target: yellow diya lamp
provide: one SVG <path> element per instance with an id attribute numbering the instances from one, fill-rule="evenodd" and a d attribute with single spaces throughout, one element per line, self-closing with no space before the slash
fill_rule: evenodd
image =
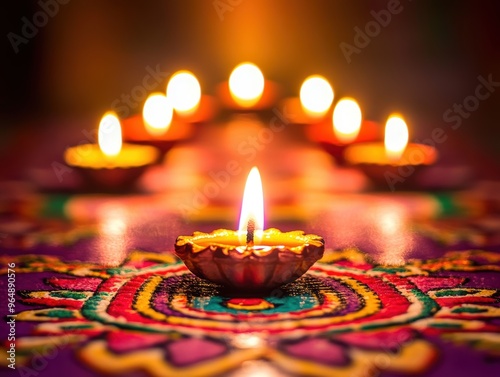
<path id="1" fill-rule="evenodd" d="M 331 117 L 326 117 L 320 122 L 306 127 L 306 134 L 309 139 L 319 144 L 328 153 L 333 156 L 338 163 L 345 164 L 344 154 L 345 150 L 349 145 L 353 144 L 376 141 L 380 139 L 380 128 L 378 123 L 363 119 L 361 108 L 355 99 L 346 97 L 339 100 L 335 106 Z"/>
<path id="2" fill-rule="evenodd" d="M 180 120 L 174 116 L 174 109 L 172 100 L 164 94 L 159 92 L 156 92 L 149 95 L 144 104 L 142 114 L 137 115 L 127 118 L 122 121 L 123 127 L 124 139 L 132 143 L 152 145 L 156 147 L 165 153 L 173 147 L 177 143 L 181 141 L 187 140 L 193 136 L 194 132 L 194 125 Z"/>
<path id="3" fill-rule="evenodd" d="M 251 292 L 268 291 L 285 284 L 292 282 L 302 276 L 316 261 L 322 257 L 324 250 L 324 242 L 322 237 L 298 231 L 284 232 L 274 228 L 264 230 L 264 209 L 262 183 L 258 169 L 254 167 L 250 172 L 245 187 L 238 230 L 217 229 L 210 233 L 195 232 L 192 236 L 179 236 L 175 243 L 175 252 L 184 262 L 190 271 L 201 278 L 223 286 L 230 290 L 240 292 Z"/>
<path id="4" fill-rule="evenodd" d="M 247 61 L 236 66 L 231 73 L 228 81 L 221 83 L 217 89 L 218 96 L 225 107 L 234 110 L 244 111 L 253 110 L 263 110 L 270 109 L 275 103 L 279 94 L 279 88 L 277 84 L 265 78 L 261 70 L 254 64 Z"/>
<path id="5" fill-rule="evenodd" d="M 409 143 L 409 133 L 407 125 L 402 116 L 398 114 L 391 114 L 388 119 L 385 127 L 384 142 L 369 142 L 350 145 L 345 151 L 345 159 L 347 163 L 360 169 L 377 185 L 383 187 L 387 187 L 393 191 L 399 188 L 404 189 L 411 189 L 418 186 L 418 176 L 422 169 L 432 165 L 438 160 L 438 153 L 436 148 L 428 145 L 416 143 Z"/>
<path id="6" fill-rule="evenodd" d="M 135 182 L 148 166 L 156 162 L 159 157 L 159 150 L 153 146 L 137 145 L 122 142 L 122 132 L 120 122 L 116 114 L 108 111 L 101 119 L 98 130 L 98 144 L 83 144 L 68 148 L 65 152 L 64 159 L 67 164 L 80 172 L 85 181 L 86 189 L 101 191 L 129 191 Z"/>

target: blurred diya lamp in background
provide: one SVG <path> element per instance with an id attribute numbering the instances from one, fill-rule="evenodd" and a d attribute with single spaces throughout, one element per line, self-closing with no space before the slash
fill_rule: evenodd
<path id="1" fill-rule="evenodd" d="M 277 229 L 271 228 L 264 231 L 264 210 L 262 184 L 259 172 L 255 166 L 249 174 L 245 188 L 238 231 L 221 229 L 208 233 L 196 232 L 191 236 L 178 236 L 175 245 L 175 252 L 184 262 L 190 271 L 201 278 L 223 286 L 230 291 L 245 292 L 265 292 L 296 280 L 305 273 L 316 261 L 322 257 L 324 250 L 324 242 L 322 237 L 314 235 L 306 234 L 302 231 L 282 232 Z"/>
<path id="2" fill-rule="evenodd" d="M 168 97 L 161 93 L 152 93 L 147 99 L 144 105 L 142 115 L 136 115 L 122 120 L 124 139 L 132 143 L 153 145 L 159 149 L 164 153 L 168 152 L 176 143 L 189 139 L 194 133 L 194 125 L 175 119 L 172 101 Z"/>
<path id="3" fill-rule="evenodd" d="M 246 62 L 238 65 L 234 69 L 230 75 L 229 80 L 218 85 L 217 92 L 219 98 L 223 106 L 230 109 L 243 111 L 260 110 L 266 110 L 271 108 L 277 101 L 279 94 L 279 88 L 278 84 L 266 79 L 259 68 L 253 63 Z"/>
<path id="4" fill-rule="evenodd" d="M 350 98 L 342 98 L 335 106 L 332 116 L 325 119 L 321 122 L 307 126 L 306 129 L 306 134 L 309 139 L 321 145 L 325 151 L 334 157 L 338 164 L 345 164 L 344 154 L 346 147 L 351 144 L 369 142 L 381 139 L 379 123 L 362 119 L 362 113 L 360 107 L 354 99 Z"/>
<path id="5" fill-rule="evenodd" d="M 148 166 L 156 162 L 159 157 L 159 150 L 153 146 L 137 145 L 122 142 L 122 133 L 119 118 L 112 112 L 108 112 L 101 119 L 98 131 L 98 144 L 83 144 L 68 148 L 65 152 L 64 157 L 65 161 L 69 166 L 78 170 L 85 182 L 85 189 L 100 191 L 129 191 L 135 182 L 142 174 Z"/>
<path id="6" fill-rule="evenodd" d="M 384 142 L 370 142 L 355 144 L 346 148 L 345 153 L 345 159 L 347 163 L 358 168 L 362 171 L 379 187 L 386 187 L 393 191 L 397 189 L 412 189 L 418 187 L 418 176 L 421 170 L 434 164 L 438 158 L 438 153 L 436 148 L 424 144 L 408 143 L 409 137 L 408 128 L 403 118 L 396 114 L 392 114 L 386 122 Z"/>
<path id="7" fill-rule="evenodd" d="M 282 101 L 282 109 L 285 114 L 290 114 L 290 121 L 295 124 L 311 124 L 321 122 L 327 115 L 333 102 L 334 96 L 333 88 L 326 78 L 320 75 L 311 75 L 305 79 L 301 86 L 300 90 L 299 97 L 294 97 L 288 98 Z"/>
<path id="8" fill-rule="evenodd" d="M 202 94 L 201 87 L 198 80 L 194 74 L 186 70 L 182 70 L 177 72 L 172 76 L 167 84 L 166 91 L 166 95 L 170 100 L 174 111 L 173 120 L 185 123 L 201 123 L 213 119 L 217 111 L 217 101 L 211 96 Z"/>

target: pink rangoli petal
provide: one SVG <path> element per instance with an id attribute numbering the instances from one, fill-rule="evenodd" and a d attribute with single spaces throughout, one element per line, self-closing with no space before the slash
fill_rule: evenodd
<path id="1" fill-rule="evenodd" d="M 341 334 L 335 337 L 340 341 L 344 342 L 356 347 L 378 350 L 380 349 L 395 350 L 399 349 L 401 345 L 407 342 L 413 338 L 413 332 L 411 329 L 401 329 L 385 331 L 363 332 L 356 332 Z"/>
<path id="2" fill-rule="evenodd" d="M 181 366 L 203 361 L 221 355 L 227 351 L 225 346 L 218 342 L 195 338 L 186 338 L 167 345 L 167 349 L 169 353 L 171 361 L 175 364 Z"/>
<path id="3" fill-rule="evenodd" d="M 110 349 L 115 352 L 127 352 L 135 350 L 154 346 L 162 343 L 168 341 L 168 336 L 161 334 L 153 334 L 133 332 L 122 331 L 110 332 L 107 337 L 109 346 Z"/>
<path id="4" fill-rule="evenodd" d="M 91 291 L 95 291 L 99 285 L 103 280 L 99 278 L 62 278 L 53 277 L 46 280 L 48 283 L 53 286 L 60 289 L 77 290 Z"/>
<path id="5" fill-rule="evenodd" d="M 344 365 L 348 362 L 348 358 L 345 352 L 345 348 L 338 344 L 333 343 L 324 338 L 312 338 L 314 339 L 309 339 L 288 345 L 284 347 L 289 354 L 296 357 L 311 360 L 325 364 L 332 365 Z"/>
<path id="6" fill-rule="evenodd" d="M 431 290 L 449 288 L 458 287 L 466 279 L 459 277 L 439 277 L 417 276 L 407 278 L 412 282 L 421 290 L 426 293 Z"/>

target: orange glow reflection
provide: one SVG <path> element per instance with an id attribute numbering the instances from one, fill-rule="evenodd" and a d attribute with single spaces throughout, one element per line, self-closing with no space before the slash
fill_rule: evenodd
<path id="1" fill-rule="evenodd" d="M 248 333 L 246 334 L 236 334 L 232 340 L 232 344 L 237 348 L 243 349 L 256 348 L 260 347 L 265 344 L 266 340 L 257 334 Z"/>
<path id="2" fill-rule="evenodd" d="M 258 244 L 262 238 L 262 232 L 264 228 L 264 206 L 262 182 L 259 171 L 257 167 L 253 167 L 250 172 L 247 179 L 244 191 L 239 224 L 239 240 L 242 245 L 246 244 L 247 226 L 248 228 L 249 221 L 253 221 L 255 225 L 254 240 L 255 244 Z"/>
<path id="3" fill-rule="evenodd" d="M 263 360 L 246 360 L 241 364 L 241 368 L 236 374 L 232 374 L 228 377 L 284 377 L 288 375 L 279 370 L 274 366 L 270 363 Z"/>
<path id="4" fill-rule="evenodd" d="M 122 135 L 120 122 L 116 114 L 112 112 L 107 112 L 102 118 L 99 125 L 98 132 L 98 143 L 101 150 L 105 155 L 111 157 L 116 156 L 120 153 L 122 146 Z"/>
<path id="5" fill-rule="evenodd" d="M 115 203 L 107 203 L 98 208 L 98 214 L 97 212 L 99 230 L 98 245 L 99 258 L 102 263 L 113 265 L 119 265 L 127 255 L 127 240 L 126 236 L 128 228 L 128 224 L 130 216 L 126 206 Z"/>
<path id="6" fill-rule="evenodd" d="M 334 133 L 339 141 L 345 144 L 350 143 L 355 140 L 358 135 L 359 134 L 362 120 L 362 115 L 361 110 L 357 102 L 351 98 L 343 98 L 336 104 L 333 114 L 333 121 Z"/>
<path id="7" fill-rule="evenodd" d="M 385 132 L 385 141 L 384 141 L 387 158 L 396 163 L 401 157 L 408 143 L 409 137 L 408 128 L 403 118 L 399 115 L 394 114 L 389 117 L 386 123 Z"/>
<path id="8" fill-rule="evenodd" d="M 389 265 L 403 265 L 406 261 L 406 256 L 410 253 L 414 243 L 414 237 L 409 224 L 409 214 L 407 209 L 402 205 L 386 202 L 374 209 L 375 225 L 377 233 L 376 236 L 376 241 L 378 248 L 382 251 L 378 258 L 378 263 Z"/>

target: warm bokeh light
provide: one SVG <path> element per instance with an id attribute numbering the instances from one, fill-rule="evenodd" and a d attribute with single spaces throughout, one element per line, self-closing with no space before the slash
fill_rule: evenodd
<path id="1" fill-rule="evenodd" d="M 112 112 L 107 112 L 102 118 L 99 125 L 98 132 L 98 143 L 101 150 L 104 154 L 111 157 L 116 156 L 120 153 L 122 145 L 122 135 L 120 122 L 116 114 Z"/>
<path id="2" fill-rule="evenodd" d="M 415 237 L 411 229 L 408 209 L 403 205 L 395 201 L 388 200 L 385 202 L 379 203 L 373 207 L 370 213 L 370 221 L 374 228 L 371 237 L 378 250 L 374 257 L 381 264 L 394 266 L 403 265 L 413 249 L 415 245 Z"/>
<path id="3" fill-rule="evenodd" d="M 262 183 L 259 171 L 257 167 L 253 167 L 250 172 L 247 179 L 244 191 L 239 226 L 239 240 L 242 245 L 246 244 L 247 229 L 249 221 L 252 219 L 255 225 L 254 242 L 257 244 L 262 240 L 262 232 L 264 228 L 264 207 Z"/>
<path id="4" fill-rule="evenodd" d="M 408 143 L 409 137 L 408 128 L 405 121 L 400 115 L 394 114 L 388 117 L 385 128 L 385 149 L 387 157 L 394 162 L 398 161 L 401 157 Z"/>
<path id="5" fill-rule="evenodd" d="M 336 105 L 333 112 L 333 126 L 335 135 L 340 142 L 346 144 L 355 140 L 359 133 L 362 121 L 362 115 L 361 110 L 358 104 L 354 99 L 348 98 L 343 98 Z"/>
<path id="6" fill-rule="evenodd" d="M 237 334 L 231 339 L 233 346 L 234 346 L 240 349 L 245 349 L 262 347 L 265 343 L 265 339 L 259 336 L 252 333 L 240 333 L 242 334 Z"/>
<path id="7" fill-rule="evenodd" d="M 120 264 L 126 256 L 128 250 L 127 245 L 130 241 L 128 235 L 129 222 L 134 218 L 134 212 L 130 210 L 127 206 L 118 202 L 108 201 L 110 202 L 101 203 L 94 208 L 94 214 L 97 218 L 97 224 L 100 237 L 97 239 L 95 248 L 91 248 L 90 255 L 95 254 L 96 259 L 101 263 L 112 266 L 116 266 Z"/>
<path id="8" fill-rule="evenodd" d="M 152 93 L 147 99 L 143 108 L 143 117 L 145 126 L 148 133 L 154 136 L 160 136 L 166 133 L 171 124 L 173 113 L 173 109 L 172 102 L 166 96 L 161 93 Z"/>
<path id="9" fill-rule="evenodd" d="M 324 116 L 332 104 L 334 97 L 334 92 L 328 81 L 323 77 L 319 75 L 313 75 L 306 78 L 301 87 L 300 92 L 300 99 L 302 107 L 307 114 L 313 117 L 320 117 Z"/>
<path id="10" fill-rule="evenodd" d="M 174 74 L 169 81 L 167 87 L 166 94 L 172 103 L 174 110 L 181 115 L 188 115 L 193 113 L 198 107 L 201 97 L 201 87 L 196 77 L 190 71 L 179 71 Z"/>
<path id="11" fill-rule="evenodd" d="M 236 103 L 243 107 L 250 107 L 256 104 L 262 96 L 264 90 L 265 82 L 263 74 L 257 66 L 251 63 L 241 63 L 232 72 L 229 78 L 229 88 L 231 96 Z"/>

